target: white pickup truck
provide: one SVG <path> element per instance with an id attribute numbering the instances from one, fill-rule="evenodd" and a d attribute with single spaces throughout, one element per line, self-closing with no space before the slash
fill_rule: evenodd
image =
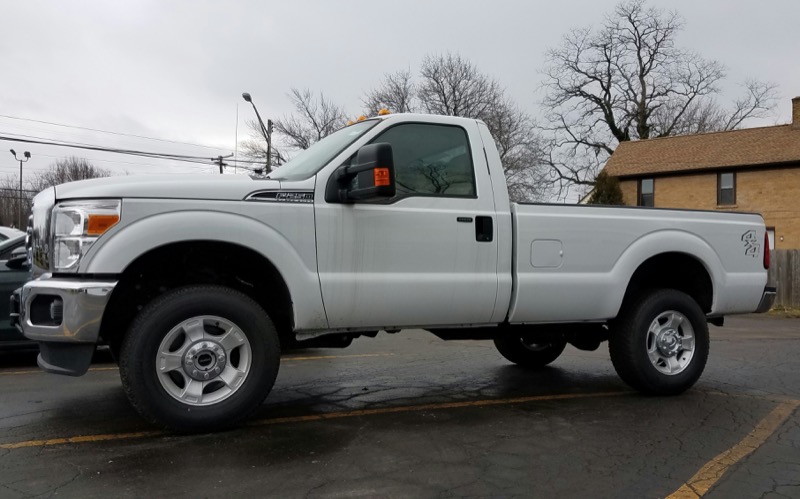
<path id="1" fill-rule="evenodd" d="M 760 215 L 632 208 L 510 203 L 499 154 L 485 123 L 471 119 L 401 113 L 357 122 L 329 136 L 262 179 L 239 176 L 130 176 L 76 182 L 47 189 L 34 198 L 30 250 L 37 277 L 12 297 L 14 315 L 26 336 L 41 343 L 40 365 L 45 371 L 76 376 L 86 373 L 97 341 L 106 341 L 119 364 L 122 383 L 131 402 L 147 420 L 177 431 L 206 431 L 229 427 L 250 416 L 270 392 L 279 369 L 281 344 L 347 345 L 354 337 L 421 327 L 444 339 L 492 339 L 506 360 L 535 369 L 556 360 L 568 343 L 591 351 L 608 339 L 611 360 L 622 379 L 636 389 L 649 394 L 675 395 L 691 387 L 703 372 L 709 350 L 708 322 L 721 324 L 724 315 L 766 311 L 774 298 L 774 288 L 767 287 L 768 245 L 764 222 Z"/>

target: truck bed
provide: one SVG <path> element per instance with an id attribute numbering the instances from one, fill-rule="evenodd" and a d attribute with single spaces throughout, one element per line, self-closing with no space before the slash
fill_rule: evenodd
<path id="1" fill-rule="evenodd" d="M 606 320 L 617 316 L 630 278 L 642 263 L 659 254 L 677 252 L 697 259 L 707 271 L 713 283 L 713 300 L 708 315 L 722 315 L 730 311 L 757 308 L 766 282 L 759 245 L 763 244 L 763 218 L 757 214 L 623 207 L 538 204 L 512 204 L 511 211 L 514 244 L 512 257 L 513 287 L 509 317 L 510 323 L 537 323 Z"/>

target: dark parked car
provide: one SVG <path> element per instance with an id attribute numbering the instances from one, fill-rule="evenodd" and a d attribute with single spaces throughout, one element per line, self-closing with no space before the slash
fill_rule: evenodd
<path id="1" fill-rule="evenodd" d="M 25 234 L 14 236 L 0 243 L 0 348 L 21 346 L 34 347 L 36 343 L 26 339 L 11 323 L 9 315 L 10 309 L 10 297 L 13 291 L 23 285 L 29 279 L 30 271 L 25 246 Z"/>

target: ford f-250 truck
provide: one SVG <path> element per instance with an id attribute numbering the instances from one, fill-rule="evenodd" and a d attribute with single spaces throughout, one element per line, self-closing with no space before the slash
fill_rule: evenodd
<path id="1" fill-rule="evenodd" d="M 279 368 L 281 343 L 312 341 L 345 345 L 356 336 L 421 327 L 445 339 L 492 339 L 506 360 L 535 369 L 556 360 L 568 343 L 591 351 L 608 339 L 611 361 L 623 380 L 643 393 L 669 395 L 691 388 L 703 371 L 709 350 L 708 322 L 721 323 L 725 314 L 763 312 L 774 300 L 774 288 L 767 287 L 768 245 L 764 222 L 760 215 L 629 208 L 510 203 L 500 157 L 487 126 L 478 120 L 451 117 L 402 114 L 363 120 L 333 133 L 264 178 L 233 176 L 117 177 L 70 183 L 45 190 L 34 198 L 30 253 L 39 278 L 26 284 L 15 298 L 16 315 L 26 336 L 41 343 L 39 365 L 47 372 L 79 376 L 87 370 L 97 341 L 106 341 L 119 364 L 123 387 L 133 405 L 149 421 L 179 431 L 206 431 L 229 427 L 248 417 L 269 394 Z"/>

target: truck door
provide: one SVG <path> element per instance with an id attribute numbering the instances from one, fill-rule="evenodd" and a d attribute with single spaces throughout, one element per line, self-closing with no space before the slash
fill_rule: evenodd
<path id="1" fill-rule="evenodd" d="M 396 173 L 397 195 L 391 201 L 347 204 L 326 203 L 323 196 L 316 196 L 317 254 L 322 295 L 330 328 L 381 328 L 489 323 L 494 310 L 498 287 L 497 270 L 498 246 L 494 204 L 486 161 L 476 122 L 464 126 L 410 122 L 402 122 L 384 130 L 372 142 L 389 142 L 392 146 Z"/>

